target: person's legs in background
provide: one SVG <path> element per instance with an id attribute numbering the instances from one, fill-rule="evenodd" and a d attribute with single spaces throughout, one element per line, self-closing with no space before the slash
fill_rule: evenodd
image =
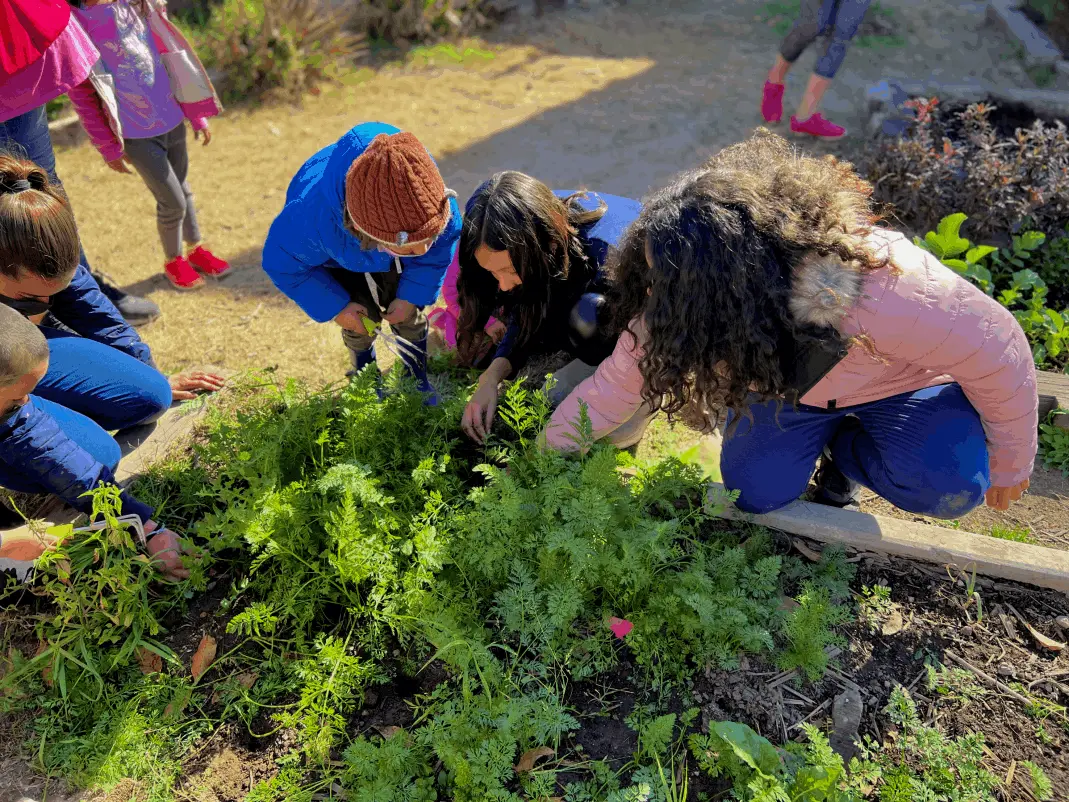
<path id="1" fill-rule="evenodd" d="M 54 150 L 49 132 L 46 107 L 42 106 L 5 122 L 0 122 L 0 149 L 13 151 L 17 155 L 23 155 L 44 169 L 48 174 L 51 181 L 62 186 L 57 174 Z M 83 249 L 79 262 L 89 270 L 105 295 L 114 303 L 127 322 L 134 326 L 145 325 L 160 316 L 159 306 L 147 299 L 125 293 L 100 274 L 91 270 Z"/>
<path id="2" fill-rule="evenodd" d="M 164 375 L 127 354 L 95 341 L 47 328 L 41 328 L 48 341 L 50 354 L 48 371 L 34 391 L 34 395 L 65 407 L 88 417 L 108 431 L 121 430 L 155 420 L 169 408 L 172 401 L 170 384 Z"/>
<path id="3" fill-rule="evenodd" d="M 945 519 L 953 519 L 964 515 L 981 504 L 990 485 L 986 438 L 980 418 L 957 384 L 937 386 L 863 405 L 853 410 L 858 421 L 839 428 L 830 440 L 829 450 L 833 464 L 846 478 L 869 488 L 899 508 L 909 512 Z"/>
<path id="4" fill-rule="evenodd" d="M 584 381 L 596 372 L 598 366 L 592 366 L 576 358 L 552 374 L 552 385 L 548 391 L 550 406 L 555 408 Z M 608 435 L 607 440 L 621 450 L 626 450 L 638 444 L 652 418 L 648 404 L 644 404 L 632 417 Z"/>

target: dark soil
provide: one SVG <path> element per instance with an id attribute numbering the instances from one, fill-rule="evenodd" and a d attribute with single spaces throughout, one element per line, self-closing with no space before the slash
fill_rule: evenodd
<path id="1" fill-rule="evenodd" d="M 1061 18 L 1047 19 L 1042 10 L 1038 9 L 1027 3 L 1020 8 L 1021 12 L 1040 28 L 1062 52 L 1063 57 L 1069 57 L 1069 8 L 1065 5 L 1063 0 Z"/>

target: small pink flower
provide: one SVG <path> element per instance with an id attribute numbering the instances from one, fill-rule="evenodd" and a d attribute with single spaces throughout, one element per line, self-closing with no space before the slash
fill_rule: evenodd
<path id="1" fill-rule="evenodd" d="M 633 623 L 627 620 L 616 617 L 609 617 L 608 622 L 609 628 L 617 638 L 622 639 L 628 635 L 633 630 Z"/>

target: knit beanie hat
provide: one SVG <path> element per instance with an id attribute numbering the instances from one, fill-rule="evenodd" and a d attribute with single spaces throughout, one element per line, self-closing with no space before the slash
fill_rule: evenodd
<path id="1" fill-rule="evenodd" d="M 346 176 L 345 190 L 346 208 L 351 219 L 358 231 L 383 244 L 399 246 L 422 243 L 435 238 L 442 232 L 450 215 L 449 198 L 456 194 L 446 188 L 439 171 L 426 149 L 412 133 L 400 132 L 395 134 L 379 134 L 352 164 Z"/>

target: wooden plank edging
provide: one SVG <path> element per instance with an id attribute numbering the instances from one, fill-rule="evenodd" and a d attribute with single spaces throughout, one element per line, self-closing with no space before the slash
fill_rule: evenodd
<path id="1" fill-rule="evenodd" d="M 746 521 L 826 543 L 840 543 L 859 550 L 879 552 L 944 565 L 951 564 L 986 576 L 1020 582 L 1069 593 L 1069 553 L 1041 546 L 1010 541 L 931 525 L 797 501 L 780 510 L 761 515 L 752 515 L 739 510 L 726 500 L 726 491 L 720 483 L 710 483 L 707 503 L 723 505 L 719 517 L 729 520 Z"/>

